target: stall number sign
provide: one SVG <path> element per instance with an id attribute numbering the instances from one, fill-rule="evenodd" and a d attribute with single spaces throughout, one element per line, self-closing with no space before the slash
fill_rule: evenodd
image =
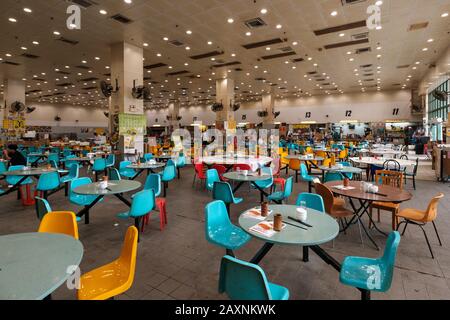
<path id="1" fill-rule="evenodd" d="M 14 129 L 18 130 L 20 129 L 24 129 L 25 127 L 25 120 L 15 120 L 13 121 L 14 127 Z"/>

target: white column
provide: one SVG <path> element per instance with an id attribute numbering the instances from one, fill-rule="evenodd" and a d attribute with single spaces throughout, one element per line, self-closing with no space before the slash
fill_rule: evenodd
<path id="1" fill-rule="evenodd" d="M 274 122 L 274 118 L 273 111 L 274 113 L 275 96 L 273 93 L 269 93 L 262 96 L 262 109 L 268 112 L 268 115 L 264 118 L 263 123 L 266 124 L 273 124 Z"/>
<path id="2" fill-rule="evenodd" d="M 234 98 L 234 80 L 229 78 L 221 79 L 216 80 L 216 101 L 223 104 L 224 107 L 222 111 L 216 113 L 216 128 L 223 128 L 224 122 L 235 123 L 234 113 L 231 107 L 231 103 L 235 103 Z"/>
<path id="3" fill-rule="evenodd" d="M 169 103 L 169 115 L 168 113 L 170 120 L 169 119 L 170 128 L 170 132 L 179 128 L 179 122 L 177 119 L 179 115 L 180 106 L 180 102 L 178 100 Z"/>
<path id="4" fill-rule="evenodd" d="M 7 109 L 3 110 L 4 114 L 2 118 L 7 118 L 11 104 L 17 101 L 25 104 L 25 81 L 18 79 L 13 79 L 9 78 L 4 83 L 4 104 L 6 101 L 6 108 Z"/>

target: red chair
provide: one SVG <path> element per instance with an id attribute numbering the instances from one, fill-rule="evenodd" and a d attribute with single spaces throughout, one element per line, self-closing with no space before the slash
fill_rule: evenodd
<path id="1" fill-rule="evenodd" d="M 233 166 L 233 171 L 244 170 L 253 171 L 251 167 L 249 166 L 251 165 L 243 164 L 237 164 Z"/>
<path id="2" fill-rule="evenodd" d="M 200 180 L 205 182 L 206 184 L 206 176 L 203 163 L 196 163 L 194 167 L 195 172 L 193 181 L 193 185 L 194 187 L 196 178 L 197 176 Z"/>
<path id="3" fill-rule="evenodd" d="M 168 223 L 166 205 L 166 199 L 164 198 L 156 198 L 156 207 L 159 212 L 160 216 L 160 229 L 162 232 L 164 228 L 167 223 Z M 145 216 L 144 217 L 141 229 L 143 229 L 140 231 L 144 232 L 145 225 L 149 225 L 148 224 L 150 220 L 150 216 L 151 212 Z"/>
<path id="4" fill-rule="evenodd" d="M 227 172 L 227 168 L 225 166 L 221 165 L 214 165 L 212 168 L 217 170 L 218 174 L 221 181 L 226 182 L 229 180 L 225 178 L 222 176 Z"/>
<path id="5" fill-rule="evenodd" d="M 284 191 L 284 188 L 286 183 L 286 179 L 280 177 L 281 171 L 280 173 L 281 165 L 281 158 L 278 158 L 277 160 L 276 158 L 272 166 L 274 179 L 274 186 L 280 185 L 279 186 L 281 187 L 281 191 Z"/>

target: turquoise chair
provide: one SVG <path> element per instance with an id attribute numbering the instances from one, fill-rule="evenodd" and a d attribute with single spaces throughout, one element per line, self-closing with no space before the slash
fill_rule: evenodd
<path id="1" fill-rule="evenodd" d="M 53 160 L 49 160 L 49 163 L 52 168 L 59 170 L 57 162 Z"/>
<path id="2" fill-rule="evenodd" d="M 293 177 L 289 177 L 286 181 L 285 187 L 283 191 L 281 191 L 275 192 L 268 196 L 268 200 L 274 202 L 278 204 L 283 204 L 283 201 L 287 200 L 290 196 L 292 194 L 293 188 Z"/>
<path id="3" fill-rule="evenodd" d="M 274 183 L 273 175 L 271 167 L 262 167 L 261 170 L 263 174 L 268 175 L 271 177 L 266 180 L 257 181 L 253 182 L 260 188 L 264 190 L 272 187 Z M 261 202 L 265 201 L 264 200 L 264 195 L 261 191 Z M 253 185 L 251 186 L 255 188 Z"/>
<path id="4" fill-rule="evenodd" d="M 50 172 L 48 173 L 43 174 L 39 177 L 38 182 L 36 188 L 36 193 L 40 192 L 42 197 L 47 200 L 48 192 L 52 191 L 59 188 L 61 184 L 60 178 L 58 172 Z"/>
<path id="5" fill-rule="evenodd" d="M 55 153 L 50 153 L 47 158 L 49 163 L 52 161 L 53 161 L 57 164 L 59 164 L 60 161 L 59 154 Z"/>
<path id="6" fill-rule="evenodd" d="M 232 189 L 229 183 L 228 182 L 224 182 L 218 181 L 220 182 L 215 182 L 213 186 L 213 199 L 216 200 L 222 200 L 226 205 L 227 210 L 229 215 L 231 214 L 230 207 L 231 204 L 238 204 L 242 202 L 243 200 L 242 198 L 238 198 L 234 197 Z"/>
<path id="7" fill-rule="evenodd" d="M 35 197 L 35 203 L 36 213 L 39 220 L 43 220 L 42 219 L 47 213 L 52 212 L 52 210 L 47 200 L 39 197 Z"/>
<path id="8" fill-rule="evenodd" d="M 266 300 L 289 300 L 289 290 L 286 288 L 276 284 L 270 283 L 267 279 L 265 274 L 261 267 L 251 263 L 239 260 L 233 257 L 227 255 L 222 258 L 220 271 L 219 286 L 219 293 L 226 293 L 231 300 L 255 300 L 259 301 Z"/>
<path id="9" fill-rule="evenodd" d="M 83 178 L 74 179 L 74 180 L 70 182 L 69 195 L 69 199 L 70 203 L 80 206 L 88 207 L 89 206 L 93 204 L 96 200 L 98 196 L 96 195 L 84 195 L 76 194 L 76 193 L 72 191 L 79 187 L 84 185 L 91 184 L 92 182 L 91 178 L 85 177 L 81 177 Z M 88 224 L 89 222 L 89 211 L 88 209 L 85 215 L 85 223 Z M 103 199 L 99 200 L 103 202 Z"/>
<path id="10" fill-rule="evenodd" d="M 109 180 L 114 181 L 122 181 L 121 176 L 119 172 L 116 168 L 109 168 L 108 170 L 108 174 Z"/>
<path id="11" fill-rule="evenodd" d="M 14 185 L 18 183 L 23 177 L 21 176 L 7 176 L 6 179 L 7 184 L 12 185 Z M 17 165 L 15 166 L 11 166 L 8 168 L 8 172 L 14 171 L 18 171 L 23 170 L 25 166 L 21 165 Z M 33 182 L 32 178 L 29 177 L 22 182 L 21 185 L 28 185 L 33 183 Z"/>
<path id="12" fill-rule="evenodd" d="M 158 174 L 151 174 L 147 176 L 146 181 L 144 185 L 144 190 L 148 190 L 153 189 L 154 193 L 155 193 L 155 197 L 159 197 L 161 194 L 162 189 L 161 184 L 161 176 Z"/>
<path id="13" fill-rule="evenodd" d="M 145 156 L 143 157 L 145 162 L 147 162 L 153 159 L 154 157 L 152 153 L 148 153 L 143 155 Z"/>
<path id="14" fill-rule="evenodd" d="M 78 162 L 76 161 L 70 160 L 76 158 L 76 156 L 74 155 L 70 155 L 68 156 L 63 159 L 62 158 L 62 162 L 64 162 L 65 168 L 69 168 L 70 166 L 74 164 L 78 164 Z"/>
<path id="15" fill-rule="evenodd" d="M 234 257 L 233 251 L 241 248 L 251 240 L 251 236 L 244 232 L 242 228 L 237 227 L 231 223 L 224 201 L 218 200 L 219 201 L 214 201 L 206 205 L 205 210 L 205 233 L 207 241 L 210 243 L 226 249 L 226 254 Z"/>
<path id="16" fill-rule="evenodd" d="M 206 173 L 206 186 L 207 190 L 212 191 L 214 186 L 215 181 L 216 182 L 220 182 L 221 181 L 217 170 L 215 169 L 208 169 Z"/>
<path id="17" fill-rule="evenodd" d="M 352 165 L 348 162 L 341 162 L 339 163 L 345 167 L 352 167 Z M 348 179 L 352 180 L 353 178 L 353 173 L 347 173 L 344 175 L 348 177 Z"/>
<path id="18" fill-rule="evenodd" d="M 302 201 L 306 202 L 306 207 L 312 209 L 316 210 L 320 212 L 324 212 L 325 214 L 325 207 L 322 196 L 318 195 L 319 194 L 305 193 L 300 193 L 297 199 L 296 206 L 300 206 Z"/>
<path id="19" fill-rule="evenodd" d="M 27 164 L 29 164 L 33 166 L 37 166 L 38 162 L 39 163 L 43 161 L 38 157 L 34 156 L 27 156 L 27 158 L 26 156 Z"/>
<path id="20" fill-rule="evenodd" d="M 178 177 L 179 180 L 181 177 L 180 169 L 185 167 L 186 165 L 186 158 L 184 154 L 180 154 L 176 160 L 176 165 Z"/>
<path id="21" fill-rule="evenodd" d="M 155 206 L 155 194 L 153 188 L 148 190 L 143 190 L 133 195 L 131 207 L 129 211 L 122 213 L 118 214 L 117 216 L 122 219 L 134 218 L 135 222 L 135 227 L 139 230 L 141 230 L 141 226 L 140 226 L 142 218 L 153 210 Z"/>
<path id="22" fill-rule="evenodd" d="M 324 179 L 324 183 L 336 181 L 342 181 L 344 180 L 344 176 L 341 173 L 337 172 L 327 172 L 325 175 Z"/>
<path id="23" fill-rule="evenodd" d="M 107 168 L 114 167 L 115 165 L 115 155 L 113 154 L 109 154 L 107 158 L 106 159 L 106 166 Z"/>
<path id="24" fill-rule="evenodd" d="M 6 162 L 0 161 L 0 175 L 7 171 L 7 169 Z"/>
<path id="25" fill-rule="evenodd" d="M 311 193 L 312 193 L 312 182 L 314 181 L 315 177 L 309 175 L 307 167 L 304 163 L 301 163 L 300 168 L 300 177 L 302 181 L 308 182 L 308 192 Z"/>
<path id="26" fill-rule="evenodd" d="M 167 193 L 168 183 L 176 178 L 176 169 L 175 165 L 172 160 L 168 160 L 167 164 L 162 173 L 160 173 L 161 176 L 161 180 L 163 184 L 163 196 L 165 199 Z"/>
<path id="27" fill-rule="evenodd" d="M 103 172 L 104 175 L 106 175 L 106 159 L 100 158 L 99 159 L 95 159 L 92 168 L 93 173 L 94 171 L 96 181 L 100 180 L 98 178 L 98 176 L 99 172 Z"/>
<path id="28" fill-rule="evenodd" d="M 399 232 L 395 231 L 389 234 L 386 244 L 383 256 L 375 259 L 360 257 L 347 257 L 344 259 L 340 273 L 340 282 L 346 285 L 358 288 L 361 290 L 361 294 L 362 300 L 370 300 L 370 295 L 371 291 L 384 292 L 388 291 L 391 287 L 397 250 L 400 242 L 400 236 Z"/>
<path id="29" fill-rule="evenodd" d="M 133 163 L 130 162 L 132 161 L 121 161 L 119 165 L 119 172 L 121 176 L 126 178 L 131 179 L 135 177 L 136 176 L 136 172 L 134 169 L 126 168 Z"/>
<path id="30" fill-rule="evenodd" d="M 69 169 L 69 173 L 66 175 L 60 178 L 61 184 L 62 182 L 65 186 L 65 196 L 68 196 L 69 184 L 69 183 L 75 179 L 79 178 L 79 165 L 75 163 L 76 164 L 72 164 L 68 167 Z"/>
<path id="31" fill-rule="evenodd" d="M 63 152 L 63 157 L 66 158 L 72 155 L 72 151 L 69 149 L 64 149 Z"/>

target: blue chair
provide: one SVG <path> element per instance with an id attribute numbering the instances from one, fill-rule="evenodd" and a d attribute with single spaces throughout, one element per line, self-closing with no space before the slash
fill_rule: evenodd
<path id="1" fill-rule="evenodd" d="M 107 158 L 106 159 L 106 166 L 107 168 L 114 167 L 115 165 L 115 155 L 113 154 L 109 154 Z"/>
<path id="2" fill-rule="evenodd" d="M 178 179 L 180 179 L 181 178 L 180 169 L 185 167 L 186 165 L 186 158 L 184 154 L 180 154 L 176 160 L 176 166 L 178 175 Z"/>
<path id="3" fill-rule="evenodd" d="M 80 206 L 84 206 L 86 210 L 85 217 L 85 223 L 89 225 L 89 211 L 87 208 L 94 204 L 95 201 L 101 201 L 104 199 L 97 200 L 98 196 L 96 195 L 83 195 L 77 194 L 72 191 L 79 187 L 84 185 L 91 184 L 92 180 L 86 177 L 75 179 L 70 182 L 69 195 L 69 199 L 70 203 Z"/>
<path id="4" fill-rule="evenodd" d="M 261 170 L 262 173 L 270 176 L 267 180 L 255 181 L 254 183 L 262 190 L 270 188 L 274 185 L 274 180 L 273 176 L 272 169 L 271 167 L 262 167 Z M 261 199 L 260 199 L 262 203 L 264 200 L 264 195 L 261 191 L 260 193 Z M 254 187 L 253 184 L 252 187 Z"/>
<path id="5" fill-rule="evenodd" d="M 230 207 L 231 204 L 238 204 L 242 202 L 244 200 L 241 198 L 236 198 L 233 193 L 232 189 L 229 183 L 227 182 L 215 182 L 213 186 L 213 199 L 216 200 L 222 200 L 226 205 L 227 210 L 229 215 L 231 214 Z"/>
<path id="6" fill-rule="evenodd" d="M 144 161 L 147 162 L 153 159 L 154 157 L 152 153 L 146 153 L 148 154 L 144 154 Z"/>
<path id="7" fill-rule="evenodd" d="M 126 212 L 117 215 L 119 218 L 124 219 L 133 218 L 135 221 L 135 227 L 139 230 L 141 230 L 140 221 L 141 223 L 142 218 L 148 214 L 154 209 L 155 205 L 155 194 L 153 188 L 148 190 L 143 190 L 133 195 L 132 200 L 132 204 L 130 210 Z"/>
<path id="8" fill-rule="evenodd" d="M 276 284 L 270 283 L 267 279 L 265 274 L 261 267 L 251 263 L 239 260 L 233 257 L 227 255 L 222 258 L 220 271 L 219 286 L 219 293 L 226 293 L 229 298 L 233 300 L 289 300 L 289 290 L 286 288 Z"/>
<path id="9" fill-rule="evenodd" d="M 344 180 L 344 176 L 341 173 L 337 172 L 327 172 L 325 175 L 324 179 L 324 183 L 335 181 L 342 181 Z"/>
<path id="10" fill-rule="evenodd" d="M 346 285 L 358 288 L 361 290 L 361 294 L 362 300 L 370 300 L 370 295 L 371 291 L 384 292 L 388 291 L 391 287 L 397 250 L 400 242 L 400 236 L 399 232 L 395 231 L 389 234 L 383 256 L 375 259 L 360 257 L 347 257 L 344 259 L 340 273 L 340 282 Z"/>
<path id="11" fill-rule="evenodd" d="M 112 167 L 108 169 L 108 176 L 110 181 L 121 181 L 122 179 L 120 174 L 118 170 L 117 169 Z"/>
<path id="12" fill-rule="evenodd" d="M 136 175 L 136 171 L 134 169 L 128 168 L 127 167 L 132 164 L 131 161 L 121 161 L 119 165 L 119 172 L 121 176 L 129 179 L 133 179 Z"/>
<path id="13" fill-rule="evenodd" d="M 309 175 L 307 167 L 303 162 L 300 166 L 300 177 L 302 181 L 308 182 L 308 192 L 311 193 L 312 193 L 312 182 L 314 181 L 315 177 Z"/>
<path id="14" fill-rule="evenodd" d="M 50 191 L 52 191 L 59 188 L 61 184 L 59 174 L 58 172 L 51 172 L 43 174 L 39 177 L 39 179 L 36 188 L 35 194 L 39 193 L 40 191 L 42 198 L 47 199 L 48 193 Z"/>
<path id="15" fill-rule="evenodd" d="M 282 204 L 283 202 L 284 201 L 288 199 L 292 193 L 293 189 L 293 177 L 289 177 L 286 181 L 285 187 L 283 191 L 279 191 L 275 192 L 268 196 L 268 200 L 274 202 L 278 204 Z"/>
<path id="16" fill-rule="evenodd" d="M 166 195 L 166 191 L 168 187 L 168 183 L 176 178 L 176 169 L 175 165 L 172 160 L 168 160 L 167 164 L 162 173 L 160 173 L 161 177 L 161 180 L 163 184 L 163 196 L 165 199 Z"/>
<path id="17" fill-rule="evenodd" d="M 15 185 L 16 184 L 21 180 L 24 178 L 21 176 L 7 176 L 6 179 L 7 184 L 11 185 Z M 18 171 L 23 170 L 25 166 L 21 165 L 17 165 L 15 166 L 11 166 L 8 168 L 8 172 L 14 171 Z M 27 178 L 20 184 L 23 185 L 29 185 L 33 183 L 33 181 L 31 177 Z"/>
<path id="18" fill-rule="evenodd" d="M 214 201 L 206 205 L 205 210 L 205 235 L 208 242 L 210 243 L 226 249 L 226 254 L 234 257 L 233 250 L 237 250 L 241 248 L 251 240 L 251 236 L 249 235 L 240 228 L 232 224 L 229 217 L 225 203 L 219 199 L 218 201 Z"/>
<path id="19" fill-rule="evenodd" d="M 212 191 L 214 186 L 215 181 L 216 182 L 220 182 L 221 181 L 217 170 L 215 169 L 208 169 L 206 173 L 206 186 L 207 190 Z"/>
<path id="20" fill-rule="evenodd" d="M 155 193 L 155 197 L 159 197 L 161 194 L 162 189 L 161 184 L 161 176 L 158 174 L 151 174 L 147 176 L 146 181 L 144 185 L 144 190 L 148 190 L 153 189 L 154 193 Z"/>
<path id="21" fill-rule="evenodd" d="M 96 181 L 100 180 L 98 178 L 98 176 L 99 172 L 103 172 L 104 175 L 107 175 L 106 168 L 106 159 L 100 158 L 99 159 L 95 159 L 92 168 L 93 173 L 94 171 Z"/>
<path id="22" fill-rule="evenodd" d="M 323 200 L 323 199 L 320 195 L 316 194 L 308 193 L 300 193 L 297 199 L 296 206 L 300 206 L 302 201 L 306 203 L 306 207 L 312 209 L 316 210 L 320 212 L 324 212 L 325 214 L 325 206 Z"/>
<path id="23" fill-rule="evenodd" d="M 60 178 L 61 184 L 62 182 L 65 186 L 65 196 L 68 196 L 69 183 L 75 179 L 79 178 L 79 165 L 75 163 L 69 166 L 69 173 L 66 175 Z"/>

